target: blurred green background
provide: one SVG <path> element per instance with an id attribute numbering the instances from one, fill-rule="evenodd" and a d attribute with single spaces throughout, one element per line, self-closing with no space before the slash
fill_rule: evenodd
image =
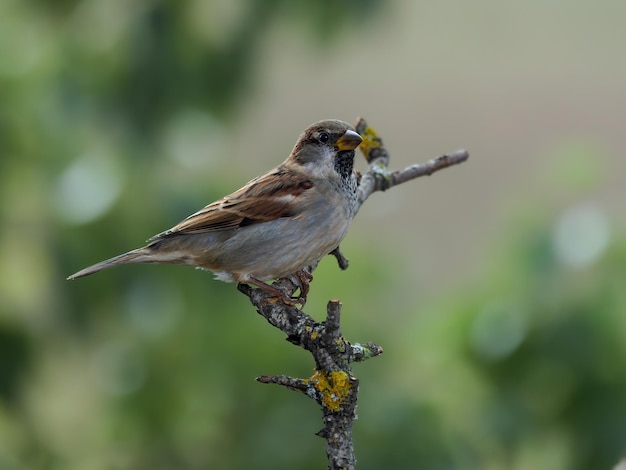
<path id="1" fill-rule="evenodd" d="M 0 469 L 317 469 L 325 466 L 319 411 L 306 397 L 253 382 L 259 374 L 309 375 L 312 360 L 268 326 L 233 285 L 213 281 L 208 273 L 177 266 L 128 266 L 70 283 L 64 277 L 87 265 L 130 249 L 284 159 L 302 128 L 327 116 L 352 121 L 361 114 L 385 137 L 394 169 L 463 147 L 471 150 L 470 162 L 373 196 L 363 207 L 342 247 L 352 266 L 340 273 L 333 258 L 322 261 L 305 310 L 322 319 L 328 298 L 343 300 L 343 331 L 351 341 L 374 341 L 386 348 L 384 356 L 354 367 L 362 387 L 354 439 L 360 469 L 608 469 L 626 455 L 626 241 L 625 226 L 626 71 L 624 1 L 475 2 L 204 0 L 1 0 L 0 11 Z"/>

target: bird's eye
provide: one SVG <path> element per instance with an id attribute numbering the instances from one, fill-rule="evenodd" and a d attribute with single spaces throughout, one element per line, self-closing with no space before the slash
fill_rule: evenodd
<path id="1" fill-rule="evenodd" d="M 321 132 L 318 137 L 318 140 L 322 143 L 326 143 L 328 142 L 330 138 L 329 134 L 325 132 Z"/>

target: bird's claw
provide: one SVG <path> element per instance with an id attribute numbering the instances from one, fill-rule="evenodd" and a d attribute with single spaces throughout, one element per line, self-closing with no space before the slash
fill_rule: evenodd
<path id="1" fill-rule="evenodd" d="M 299 305 L 302 309 L 306 303 L 308 293 L 310 289 L 309 284 L 313 277 L 307 269 L 304 268 L 295 273 L 295 278 L 289 279 L 293 286 L 300 291 L 298 296 L 289 296 L 284 290 L 254 278 L 249 278 L 246 282 L 257 287 L 271 295 L 263 300 L 263 303 L 268 304 L 279 302 L 291 307 Z"/>

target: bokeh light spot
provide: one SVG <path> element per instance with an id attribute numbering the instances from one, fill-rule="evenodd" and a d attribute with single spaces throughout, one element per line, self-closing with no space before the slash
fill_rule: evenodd
<path id="1" fill-rule="evenodd" d="M 122 187 L 122 179 L 121 174 L 107 156 L 99 154 L 87 154 L 79 158 L 60 175 L 57 184 L 54 201 L 58 214 L 68 222 L 78 224 L 86 223 L 94 220 L 105 214 L 109 210 L 120 194 Z"/>
<path id="2" fill-rule="evenodd" d="M 527 322 L 524 314 L 514 307 L 505 305 L 490 305 L 483 310 L 475 319 L 472 325 L 471 332 L 471 341 L 474 348 L 480 355 L 488 359 L 493 360 L 501 359 L 511 354 L 522 342 L 526 335 L 527 329 Z"/>
<path id="3" fill-rule="evenodd" d="M 609 224 L 606 214 L 596 205 L 587 203 L 575 206 L 565 211 L 558 220 L 554 229 L 553 240 L 554 248 L 558 258 L 562 263 L 574 268 L 583 268 L 597 260 L 604 252 L 608 246 L 610 239 L 610 231 Z"/>
<path id="4" fill-rule="evenodd" d="M 224 129 L 209 113 L 188 109 L 177 114 L 170 120 L 166 126 L 164 134 L 164 146 L 168 154 L 173 160 L 186 167 L 194 169 L 206 168 L 216 161 L 225 158 L 222 154 Z"/>

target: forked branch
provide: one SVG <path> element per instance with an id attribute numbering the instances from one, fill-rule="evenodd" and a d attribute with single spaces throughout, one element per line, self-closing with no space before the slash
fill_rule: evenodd
<path id="1" fill-rule="evenodd" d="M 309 351 L 316 363 L 312 376 L 302 379 L 283 375 L 257 377 L 258 382 L 277 384 L 292 390 L 301 392 L 318 403 L 322 411 L 324 428 L 316 434 L 325 439 L 329 469 L 354 469 L 356 464 L 352 436 L 352 424 L 356 416 L 359 380 L 352 375 L 351 363 L 358 362 L 380 355 L 383 349 L 374 343 L 352 344 L 343 337 L 340 327 L 341 303 L 335 299 L 328 302 L 326 320 L 318 322 L 295 306 L 276 301 L 265 291 L 243 284 L 238 286 L 239 290 L 249 297 L 258 312 L 273 326 L 284 332 L 290 342 Z M 468 152 L 461 150 L 435 158 L 424 163 L 412 165 L 402 170 L 388 171 L 389 155 L 378 135 L 363 119 L 359 119 L 355 127 L 364 140 L 360 147 L 369 165 L 368 171 L 362 175 L 359 181 L 358 194 L 359 208 L 373 192 L 385 190 L 418 177 L 428 175 L 447 167 L 464 162 L 469 156 Z M 290 276 L 277 281 L 272 285 L 282 290 L 290 297 L 300 288 L 298 276 Z M 346 269 L 349 264 L 338 248 L 333 253 L 342 269 Z"/>

